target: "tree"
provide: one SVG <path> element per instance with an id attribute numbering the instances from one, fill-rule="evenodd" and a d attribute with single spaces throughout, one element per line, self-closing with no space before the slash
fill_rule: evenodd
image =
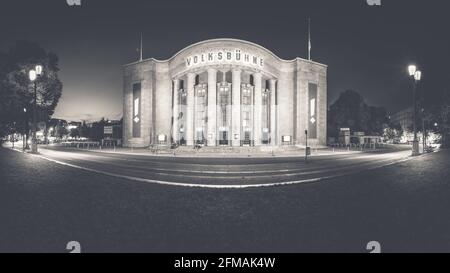
<path id="1" fill-rule="evenodd" d="M 328 115 L 328 131 L 330 136 L 337 137 L 340 128 L 349 128 L 354 132 L 364 132 L 368 135 L 376 135 L 380 136 L 384 134 L 384 130 L 388 125 L 389 121 L 386 109 L 383 107 L 368 106 L 360 94 L 352 90 L 348 90 L 340 94 L 339 98 L 330 107 Z"/>
<path id="2" fill-rule="evenodd" d="M 12 122 L 21 123 L 23 108 L 27 108 L 30 113 L 33 108 L 34 96 L 33 82 L 32 84 L 28 77 L 28 73 L 38 64 L 43 65 L 43 73 L 36 82 L 37 90 L 37 121 L 44 121 L 47 123 L 54 111 L 62 93 L 62 84 L 58 77 L 58 59 L 56 55 L 45 51 L 38 44 L 26 41 L 18 41 L 9 51 L 7 54 L 0 54 L 2 60 L 0 70 L 0 97 L 2 113 L 1 127 Z"/>
<path id="3" fill-rule="evenodd" d="M 55 127 L 55 136 L 60 139 L 61 139 L 68 135 L 69 133 L 69 132 L 66 127 L 67 126 L 67 122 L 65 121 L 58 121 L 57 125 Z"/>
<path id="4" fill-rule="evenodd" d="M 447 148 L 450 147 L 450 96 L 449 92 L 445 92 L 442 100 L 441 101 L 440 106 L 436 109 L 438 109 L 438 111 L 435 118 L 438 125 L 439 126 L 435 127 L 435 131 L 440 134 L 442 138 L 441 141 L 442 146 Z"/>
<path id="5" fill-rule="evenodd" d="M 99 141 L 103 139 L 104 127 L 107 122 L 103 117 L 100 121 L 96 122 L 93 123 L 91 128 L 89 137 L 90 139 L 95 141 Z"/>
<path id="6" fill-rule="evenodd" d="M 389 127 L 389 120 L 387 112 L 385 108 L 383 107 L 379 107 L 369 106 L 368 111 L 369 109 L 369 122 L 367 125 L 366 133 L 370 135 L 381 135 L 383 132 L 385 128 Z"/>
<path id="7" fill-rule="evenodd" d="M 358 93 L 352 90 L 348 90 L 342 93 L 341 93 L 339 97 L 330 107 L 328 115 L 328 132 L 330 137 L 338 137 L 339 128 L 350 128 L 352 132 L 364 132 L 369 135 L 382 135 L 388 121 L 386 109 L 382 107 L 372 107 L 367 105 L 364 101 L 363 97 Z"/>
<path id="8" fill-rule="evenodd" d="M 387 123 L 385 129 L 384 127 L 384 132 L 383 136 L 386 141 L 390 140 L 394 142 L 399 142 L 403 134 L 403 130 L 400 124 L 398 123 L 395 124 L 391 122 L 389 122 L 390 123 Z"/>
<path id="9" fill-rule="evenodd" d="M 83 121 L 80 129 L 80 136 L 85 138 L 89 138 L 89 127 L 87 126 L 86 121 Z"/>
<path id="10" fill-rule="evenodd" d="M 70 137 L 75 138 L 79 138 L 80 136 L 80 130 L 77 128 L 73 128 L 75 129 L 70 129 Z"/>

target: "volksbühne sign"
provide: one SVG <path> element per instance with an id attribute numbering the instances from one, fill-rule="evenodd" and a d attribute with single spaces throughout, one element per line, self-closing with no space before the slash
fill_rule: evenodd
<path id="1" fill-rule="evenodd" d="M 230 63 L 237 64 L 235 63 L 246 65 L 262 68 L 264 67 L 264 59 L 260 57 L 253 54 L 247 53 L 239 49 L 235 49 L 233 50 L 219 50 L 206 52 L 190 56 L 186 58 L 186 65 L 188 68 L 196 66 L 204 65 L 209 64 Z"/>

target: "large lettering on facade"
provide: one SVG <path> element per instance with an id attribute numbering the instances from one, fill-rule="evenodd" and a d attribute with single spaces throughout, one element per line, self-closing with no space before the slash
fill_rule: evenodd
<path id="1" fill-rule="evenodd" d="M 252 66 L 260 69 L 264 67 L 264 59 L 256 55 L 245 52 L 239 49 L 232 50 L 220 50 L 210 51 L 186 57 L 186 67 L 189 68 L 197 66 L 215 64 L 226 64 L 226 63 Z"/>

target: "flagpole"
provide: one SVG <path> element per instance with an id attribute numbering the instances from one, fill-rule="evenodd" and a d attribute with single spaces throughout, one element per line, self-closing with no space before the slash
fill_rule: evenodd
<path id="1" fill-rule="evenodd" d="M 308 20 L 308 60 L 311 60 L 311 21 L 309 17 Z"/>
<path id="2" fill-rule="evenodd" d="M 142 33 L 141 31 L 140 38 L 140 61 L 144 60 L 143 59 L 143 40 Z"/>

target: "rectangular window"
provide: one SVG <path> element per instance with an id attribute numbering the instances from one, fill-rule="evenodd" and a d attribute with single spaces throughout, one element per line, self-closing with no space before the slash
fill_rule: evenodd
<path id="1" fill-rule="evenodd" d="M 308 125 L 308 138 L 315 139 L 317 138 L 317 124 L 318 120 L 317 111 L 317 84 L 309 83 L 308 100 L 309 101 L 308 106 L 308 118 L 309 116 Z"/>
<path id="2" fill-rule="evenodd" d="M 132 125 L 133 123 L 132 130 L 132 134 L 133 138 L 137 138 L 141 137 L 141 83 L 135 83 L 137 84 L 133 84 L 133 110 Z"/>

